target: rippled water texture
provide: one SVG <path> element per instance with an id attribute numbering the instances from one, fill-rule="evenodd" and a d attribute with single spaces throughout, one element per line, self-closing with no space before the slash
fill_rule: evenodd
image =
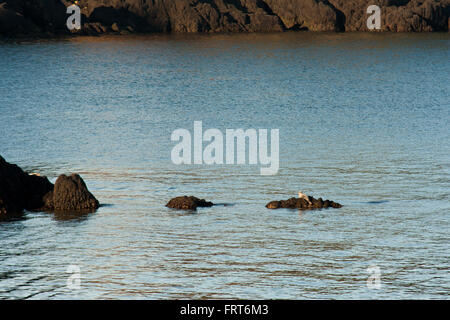
<path id="1" fill-rule="evenodd" d="M 450 287 L 449 260 L 450 120 L 450 36 L 446 34 L 333 34 L 291 33 L 284 34 L 248 35 L 113 37 L 0 44 L 0 155 L 27 170 L 47 175 L 53 182 L 60 173 L 78 172 L 103 205 L 96 213 L 78 217 L 26 212 L 20 217 L 0 221 L 0 298 L 140 298 L 266 298 L 271 299 L 336 298 L 448 298 Z M 264 128 L 280 130 L 280 169 L 277 176 L 260 176 L 258 165 L 176 166 L 170 160 L 172 130 L 179 128 L 192 129 L 195 120 L 202 121 L 204 129 Z M 288 199 L 299 191 L 341 202 L 344 208 L 315 211 L 269 210 L 264 207 L 269 200 Z M 200 209 L 197 213 L 175 212 L 163 206 L 172 197 L 186 194 L 199 196 L 215 202 L 233 205 Z M 66 287 L 68 265 L 78 265 L 81 271 L 81 288 L 72 290 Z M 369 266 L 381 268 L 381 289 L 367 288 Z"/>

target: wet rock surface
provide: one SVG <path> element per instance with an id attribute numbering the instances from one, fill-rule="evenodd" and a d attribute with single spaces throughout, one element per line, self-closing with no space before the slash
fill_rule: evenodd
<path id="1" fill-rule="evenodd" d="M 0 155 L 0 214 L 10 214 L 19 213 L 24 210 L 69 211 L 94 210 L 99 207 L 98 201 L 88 190 L 85 183 L 79 175 L 74 174 L 69 176 L 61 175 L 56 181 L 55 186 L 45 177 L 26 173 L 18 166 L 7 162 Z"/>
<path id="2" fill-rule="evenodd" d="M 296 31 L 368 31 L 366 23 L 369 16 L 366 11 L 369 5 L 378 5 L 381 9 L 381 31 L 396 32 L 415 32 L 448 31 L 450 20 L 450 0 L 235 0 L 81 0 L 77 2 L 81 10 L 82 29 L 73 33 L 79 35 L 98 35 L 107 33 L 118 34 L 161 32 L 176 32 L 187 33 L 206 32 L 210 33 L 221 32 L 275 32 L 291 30 Z M 66 26 L 67 15 L 66 8 L 74 2 L 63 0 L 46 0 L 38 1 L 16 0 L 0 0 L 0 34 L 13 37 L 21 35 L 35 35 L 48 36 L 62 34 L 70 34 Z"/>
<path id="3" fill-rule="evenodd" d="M 204 199 L 200 199 L 196 197 L 192 196 L 179 196 L 181 197 L 176 197 L 170 200 L 166 205 L 166 207 L 177 209 L 188 210 L 196 210 L 198 206 L 199 207 L 210 207 L 214 205 L 212 202 L 205 201 Z"/>
<path id="4" fill-rule="evenodd" d="M 99 202 L 89 191 L 83 179 L 77 174 L 73 174 L 69 176 L 61 175 L 57 178 L 54 186 L 54 190 L 46 194 L 44 201 L 45 201 L 45 208 L 54 211 L 75 211 L 94 210 L 99 207 Z"/>
<path id="5" fill-rule="evenodd" d="M 333 201 L 329 200 L 324 200 L 321 198 L 316 199 L 310 196 L 308 196 L 309 201 L 305 199 L 301 198 L 296 198 L 294 197 L 287 200 L 273 201 L 269 202 L 266 206 L 266 208 L 271 209 L 287 208 L 292 209 L 310 209 L 333 208 L 341 208 L 342 205 Z"/>

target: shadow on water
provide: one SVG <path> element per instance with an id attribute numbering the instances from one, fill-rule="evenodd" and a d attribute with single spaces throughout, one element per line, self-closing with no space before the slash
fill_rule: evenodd
<path id="1" fill-rule="evenodd" d="M 80 222 L 85 221 L 88 219 L 91 214 L 95 213 L 96 210 L 85 210 L 81 211 L 73 211 L 75 212 L 67 211 L 63 211 L 59 212 L 59 211 L 52 213 L 53 214 L 53 218 L 54 220 L 63 222 L 66 221 L 76 221 Z"/>
<path id="2" fill-rule="evenodd" d="M 99 205 L 100 209 L 102 207 L 112 207 L 115 205 L 113 204 L 101 204 Z"/>
<path id="3" fill-rule="evenodd" d="M 7 271 L 3 272 L 0 272 L 0 280 L 2 280 L 14 278 L 14 277 L 16 273 L 15 271 Z"/>
<path id="4" fill-rule="evenodd" d="M 168 212 L 172 215 L 177 216 L 194 215 L 196 215 L 199 213 L 198 210 L 188 209 L 181 209 L 183 210 L 172 208 L 167 208 Z M 201 209 L 203 208 L 198 208 Z"/>
<path id="5" fill-rule="evenodd" d="M 361 203 L 368 204 L 381 204 L 390 202 L 387 200 L 382 200 L 380 201 L 373 201 L 363 202 Z"/>
<path id="6" fill-rule="evenodd" d="M 78 222 L 86 221 L 91 215 L 92 214 L 98 211 L 98 209 L 87 209 L 89 210 L 73 211 L 62 211 L 48 212 L 53 215 L 53 219 L 57 221 L 80 221 Z M 101 204 L 100 203 L 99 208 L 106 207 L 111 207 L 115 205 L 111 204 Z"/>
<path id="7" fill-rule="evenodd" d="M 84 210 L 80 211 L 70 211 L 44 212 L 52 216 L 53 219 L 57 221 L 83 221 L 87 220 L 89 216 L 98 210 Z M 13 222 L 22 221 L 27 219 L 27 215 L 24 211 L 19 213 L 11 213 L 4 215 L 0 215 L 0 224 Z M 103 204 L 99 207 L 106 207 L 113 206 L 112 204 Z M 39 211 L 34 211 L 35 214 Z"/>
<path id="8" fill-rule="evenodd" d="M 217 203 L 213 205 L 216 206 L 223 206 L 225 207 L 234 206 L 237 204 L 235 203 Z"/>
<path id="9" fill-rule="evenodd" d="M 169 212 L 172 214 L 181 215 L 179 216 L 186 215 L 194 215 L 198 214 L 203 210 L 207 210 L 217 206 L 221 206 L 225 207 L 232 206 L 236 205 L 236 203 L 216 203 L 211 207 L 198 207 L 196 210 L 190 209 L 181 209 L 168 208 Z"/>
<path id="10" fill-rule="evenodd" d="M 8 214 L 4 215 L 0 215 L 0 223 L 6 222 L 4 223 L 11 222 L 15 222 L 19 221 L 26 220 L 26 214 L 23 212 L 19 212 L 21 213 Z"/>

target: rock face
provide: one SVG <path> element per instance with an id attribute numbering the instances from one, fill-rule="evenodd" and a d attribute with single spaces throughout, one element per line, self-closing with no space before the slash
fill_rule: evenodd
<path id="1" fill-rule="evenodd" d="M 66 13 L 66 7 L 62 1 L 54 0 L 26 1 L 28 0 L 0 0 L 0 34 L 11 35 L 53 35 L 60 32 L 68 32 L 65 26 L 68 15 Z"/>
<path id="2" fill-rule="evenodd" d="M 77 175 L 66 176 L 62 174 L 56 181 L 55 186 L 45 177 L 34 175 L 29 175 L 16 165 L 8 163 L 0 155 L 0 214 L 10 214 L 22 212 L 24 209 L 29 210 L 67 211 L 94 210 L 98 208 L 99 204 L 95 197 L 90 193 L 81 177 Z"/>
<path id="3" fill-rule="evenodd" d="M 196 210 L 198 206 L 199 207 L 210 207 L 214 205 L 212 202 L 208 202 L 203 199 L 200 199 L 193 196 L 181 196 L 171 199 L 166 205 L 166 207 L 177 209 L 190 210 Z"/>
<path id="4" fill-rule="evenodd" d="M 366 12 L 369 5 L 378 5 L 381 9 L 381 31 L 398 32 L 413 32 L 448 31 L 450 20 L 450 0 L 79 0 L 78 4 L 82 14 L 82 30 L 75 33 L 93 35 L 108 33 L 127 34 L 133 32 L 185 32 L 189 33 L 200 32 L 276 32 L 289 30 L 332 31 L 367 31 L 366 22 L 369 16 Z M 11 36 L 36 34 L 43 35 L 69 34 L 65 24 L 68 17 L 65 9 L 74 2 L 65 0 L 42 0 L 38 1 L 18 0 L 0 0 L 0 34 Z"/>
<path id="5" fill-rule="evenodd" d="M 343 26 L 346 31 L 368 31 L 366 24 L 368 16 L 366 12 L 368 5 L 378 5 L 381 9 L 381 31 L 392 32 L 418 32 L 449 31 L 450 5 L 450 0 L 354 0 L 329 0 L 329 2 L 343 17 Z"/>
<path id="6" fill-rule="evenodd" d="M 308 195 L 309 203 L 306 199 L 298 198 L 293 197 L 287 200 L 274 201 L 270 202 L 266 205 L 266 208 L 271 209 L 287 208 L 292 209 L 309 209 L 332 208 L 341 208 L 342 206 L 341 204 L 328 200 L 322 200 L 322 198 L 316 199 Z"/>

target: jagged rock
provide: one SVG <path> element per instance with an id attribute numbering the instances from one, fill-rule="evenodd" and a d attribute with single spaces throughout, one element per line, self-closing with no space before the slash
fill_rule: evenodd
<path id="1" fill-rule="evenodd" d="M 82 30 L 85 34 L 92 35 L 97 35 L 102 34 L 107 32 L 107 27 L 103 26 L 101 23 L 97 22 L 92 22 L 90 23 L 85 23 L 83 26 Z"/>
<path id="2" fill-rule="evenodd" d="M 341 12 L 344 18 L 344 29 L 347 31 L 368 31 L 366 23 L 367 19 L 366 9 L 370 5 L 378 5 L 381 10 L 381 31 L 390 32 L 420 32 L 443 31 L 448 31 L 448 20 L 450 16 L 450 0 L 352 0 L 329 0 L 330 5 L 334 7 L 337 12 Z"/>
<path id="3" fill-rule="evenodd" d="M 67 211 L 94 210 L 98 208 L 99 204 L 97 200 L 88 190 L 84 182 L 79 175 L 74 174 L 70 176 L 61 175 L 56 181 L 55 186 L 45 177 L 26 173 L 16 165 L 8 163 L 0 155 L 0 214 L 11 214 L 21 212 L 25 209 L 30 210 Z"/>
<path id="4" fill-rule="evenodd" d="M 316 199 L 310 196 L 308 196 L 309 201 L 305 199 L 301 198 L 296 198 L 294 197 L 287 200 L 274 201 L 270 202 L 266 205 L 266 208 L 271 209 L 287 208 L 294 209 L 308 209 L 333 208 L 341 208 L 342 206 L 341 204 L 328 200 L 323 200 L 322 198 Z"/>
<path id="5" fill-rule="evenodd" d="M 171 199 L 166 205 L 166 207 L 178 209 L 189 210 L 196 210 L 198 206 L 199 207 L 210 207 L 214 205 L 212 202 L 208 202 L 203 199 L 200 199 L 193 196 L 181 196 Z"/>
<path id="6" fill-rule="evenodd" d="M 273 13 L 280 17 L 286 29 L 291 30 L 327 31 L 342 31 L 338 22 L 338 18 L 335 10 L 328 5 L 325 1 L 305 0 L 265 0 L 266 3 Z"/>

